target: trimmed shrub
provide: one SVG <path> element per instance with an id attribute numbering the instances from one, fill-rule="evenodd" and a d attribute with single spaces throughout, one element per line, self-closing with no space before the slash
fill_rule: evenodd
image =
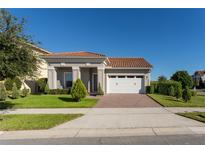
<path id="1" fill-rule="evenodd" d="M 6 90 L 12 90 L 13 84 L 14 83 L 15 83 L 18 90 L 21 88 L 22 84 L 21 80 L 17 77 L 13 78 L 15 79 L 8 78 L 6 79 L 4 84 L 6 88 Z"/>
<path id="2" fill-rule="evenodd" d="M 175 97 L 178 99 L 180 99 L 182 96 L 182 86 L 178 86 L 176 89 Z"/>
<path id="3" fill-rule="evenodd" d="M 19 92 L 17 88 L 16 83 L 14 81 L 12 89 L 11 98 L 15 99 L 19 98 Z"/>
<path id="4" fill-rule="evenodd" d="M 73 99 L 73 100 L 78 102 L 83 98 L 85 98 L 88 93 L 86 88 L 82 81 L 83 80 L 77 79 L 73 86 L 71 90 L 71 95 Z"/>
<path id="5" fill-rule="evenodd" d="M 7 97 L 7 96 L 6 87 L 5 89 L 4 83 L 0 82 L 0 101 L 5 101 Z"/>
<path id="6" fill-rule="evenodd" d="M 49 88 L 48 83 L 47 83 L 44 90 L 44 93 L 47 94 L 49 93 Z"/>
<path id="7" fill-rule="evenodd" d="M 98 95 L 104 95 L 104 91 L 103 91 L 101 86 L 99 82 L 98 89 Z"/>
<path id="8" fill-rule="evenodd" d="M 175 90 L 173 86 L 170 86 L 168 90 L 169 94 L 169 96 L 175 96 Z"/>
<path id="9" fill-rule="evenodd" d="M 189 102 L 187 101 L 191 100 L 191 92 L 188 86 L 187 85 L 183 91 L 183 93 L 182 97 L 185 102 Z"/>
<path id="10" fill-rule="evenodd" d="M 29 89 L 26 89 L 25 86 L 23 90 L 22 88 L 21 96 L 24 97 L 28 96 L 29 92 Z"/>
<path id="11" fill-rule="evenodd" d="M 43 93 L 46 91 L 44 91 L 47 84 L 47 78 L 41 78 L 36 81 L 38 85 L 39 92 Z"/>
<path id="12" fill-rule="evenodd" d="M 68 89 L 49 89 L 47 94 L 55 95 L 66 94 L 70 94 L 70 90 Z"/>
<path id="13" fill-rule="evenodd" d="M 192 90 L 191 93 L 192 96 L 197 96 L 197 91 Z"/>

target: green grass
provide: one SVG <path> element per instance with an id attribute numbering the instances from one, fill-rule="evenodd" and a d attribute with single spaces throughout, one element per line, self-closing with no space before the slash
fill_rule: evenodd
<path id="1" fill-rule="evenodd" d="M 21 115 L 0 115 L 0 131 L 25 130 L 32 130 L 47 129 L 51 128 L 68 121 L 72 120 L 81 116 L 83 115 L 81 114 L 23 114 L 25 115 L 19 114 Z"/>
<path id="2" fill-rule="evenodd" d="M 188 112 L 186 113 L 179 113 L 177 114 L 188 118 L 189 118 L 202 122 L 204 122 L 205 124 L 205 112 Z"/>
<path id="3" fill-rule="evenodd" d="M 97 103 L 98 99 L 89 98 L 85 98 L 83 99 L 79 102 L 74 102 L 71 97 L 70 95 L 30 95 L 24 98 L 14 99 L 7 99 L 6 104 L 8 107 L 15 108 L 87 108 L 92 107 Z"/>
<path id="4" fill-rule="evenodd" d="M 176 100 L 176 98 L 169 96 L 157 94 L 150 94 L 147 96 L 149 96 L 155 100 L 160 104 L 165 107 L 205 107 L 205 96 L 192 96 L 192 97 L 191 101 L 187 102 L 187 103 L 181 100 Z"/>

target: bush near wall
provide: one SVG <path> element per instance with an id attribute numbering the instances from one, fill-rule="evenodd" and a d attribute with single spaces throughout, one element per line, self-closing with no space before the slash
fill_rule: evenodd
<path id="1" fill-rule="evenodd" d="M 36 81 L 36 82 L 38 86 L 38 92 L 44 93 L 46 85 L 47 85 L 47 78 L 41 78 Z"/>
<path id="2" fill-rule="evenodd" d="M 50 89 L 47 94 L 55 95 L 62 94 L 70 94 L 70 89 Z"/>
<path id="3" fill-rule="evenodd" d="M 18 90 L 20 89 L 22 84 L 21 80 L 17 77 L 13 79 L 9 78 L 6 79 L 4 84 L 7 91 L 8 90 L 12 90 L 13 86 L 14 82 L 15 83 Z"/>

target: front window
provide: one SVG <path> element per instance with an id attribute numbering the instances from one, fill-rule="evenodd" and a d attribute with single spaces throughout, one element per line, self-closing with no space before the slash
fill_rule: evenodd
<path id="1" fill-rule="evenodd" d="M 72 72 L 65 72 L 65 88 L 71 88 L 72 86 L 73 77 L 72 76 Z"/>

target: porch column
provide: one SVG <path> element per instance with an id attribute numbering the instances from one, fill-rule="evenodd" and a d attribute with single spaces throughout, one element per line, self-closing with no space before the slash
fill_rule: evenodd
<path id="1" fill-rule="evenodd" d="M 74 66 L 72 67 L 73 81 L 77 81 L 75 80 L 80 79 L 80 68 L 78 66 Z"/>
<path id="2" fill-rule="evenodd" d="M 57 74 L 55 69 L 56 68 L 52 66 L 48 66 L 48 85 L 50 89 L 57 89 Z"/>
<path id="3" fill-rule="evenodd" d="M 98 81 L 98 85 L 97 85 L 98 87 L 100 83 L 101 86 L 103 91 L 105 92 L 105 69 L 100 67 L 98 67 L 97 70 Z"/>

